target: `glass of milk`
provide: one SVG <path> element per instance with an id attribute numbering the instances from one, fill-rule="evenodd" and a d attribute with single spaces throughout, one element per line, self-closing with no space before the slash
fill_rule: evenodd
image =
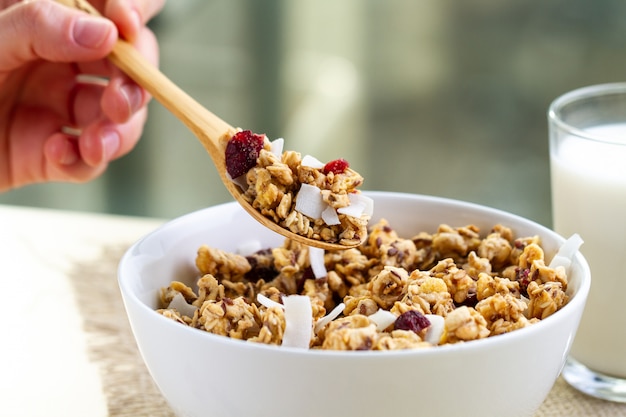
<path id="1" fill-rule="evenodd" d="M 549 122 L 553 224 L 555 231 L 566 237 L 578 232 L 584 241 L 581 251 L 588 261 L 591 269 L 592 281 L 591 289 L 583 317 L 562 375 L 568 383 L 581 391 L 593 396 L 613 401 L 626 402 L 626 82 L 586 87 L 572 91 L 556 99 L 549 108 L 548 117 Z"/>

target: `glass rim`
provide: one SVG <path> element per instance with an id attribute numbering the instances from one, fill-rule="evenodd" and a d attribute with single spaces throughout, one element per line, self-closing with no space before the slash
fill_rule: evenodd
<path id="1" fill-rule="evenodd" d="M 604 95 L 622 94 L 626 96 L 626 82 L 617 82 L 613 83 L 608 83 L 592 85 L 579 88 L 569 91 L 559 96 L 551 102 L 548 111 L 548 118 L 550 122 L 574 136 L 584 139 L 609 144 L 624 145 L 624 142 L 612 140 L 604 136 L 595 135 L 574 126 L 562 120 L 558 115 L 558 110 L 566 105 L 579 101 Z"/>

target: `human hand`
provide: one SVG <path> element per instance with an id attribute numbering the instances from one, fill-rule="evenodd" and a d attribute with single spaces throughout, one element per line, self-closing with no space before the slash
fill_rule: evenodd
<path id="1" fill-rule="evenodd" d="M 144 24 L 161 9 L 165 0 L 92 0 L 91 2 L 107 19 L 91 16 L 49 0 L 0 0 L 0 192 L 32 183 L 55 181 L 86 182 L 102 174 L 110 161 L 128 153 L 140 138 L 147 115 L 148 94 L 106 59 L 119 34 L 134 45 L 151 62 L 156 63 L 158 59 L 158 46 L 154 36 Z"/>

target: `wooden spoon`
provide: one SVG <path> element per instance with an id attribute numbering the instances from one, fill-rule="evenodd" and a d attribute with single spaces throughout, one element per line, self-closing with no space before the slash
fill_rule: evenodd
<path id="1" fill-rule="evenodd" d="M 331 250 L 344 250 L 361 244 L 347 245 L 331 243 L 305 237 L 292 232 L 264 216 L 243 198 L 242 190 L 232 182 L 226 174 L 225 151 L 227 142 L 237 130 L 201 105 L 176 85 L 153 65 L 149 62 L 128 42 L 119 38 L 108 59 L 148 92 L 192 131 L 202 144 L 213 160 L 222 181 L 231 194 L 245 210 L 264 226 L 288 238 L 306 245 Z M 81 10 L 89 14 L 100 16 L 99 12 L 85 0 L 57 0 L 58 2 L 73 8 Z M 362 242 L 367 237 L 363 235 Z"/>

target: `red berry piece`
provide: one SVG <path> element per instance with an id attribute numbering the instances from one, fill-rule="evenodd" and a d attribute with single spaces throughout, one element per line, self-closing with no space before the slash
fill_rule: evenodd
<path id="1" fill-rule="evenodd" d="M 264 135 L 256 134 L 249 130 L 245 130 L 236 133 L 228 142 L 225 153 L 225 158 L 227 171 L 231 178 L 236 178 L 246 173 L 257 164 L 257 160 L 264 143 Z"/>
<path id="2" fill-rule="evenodd" d="M 516 279 L 520 285 L 520 289 L 524 295 L 527 295 L 527 288 L 529 284 L 533 279 L 530 272 L 530 268 L 525 268 L 523 269 L 517 268 L 515 272 L 516 272 Z M 539 270 L 535 270 L 535 273 L 538 273 Z"/>
<path id="3" fill-rule="evenodd" d="M 419 333 L 423 330 L 431 325 L 430 321 L 423 314 L 418 311 L 414 310 L 409 310 L 399 316 L 396 320 L 394 324 L 395 329 L 402 330 L 407 330 Z"/>
<path id="4" fill-rule="evenodd" d="M 349 164 L 345 159 L 337 159 L 327 163 L 323 168 L 323 173 L 326 174 L 332 172 L 335 174 L 340 174 L 344 172 L 345 172 L 347 168 L 348 170 Z"/>

